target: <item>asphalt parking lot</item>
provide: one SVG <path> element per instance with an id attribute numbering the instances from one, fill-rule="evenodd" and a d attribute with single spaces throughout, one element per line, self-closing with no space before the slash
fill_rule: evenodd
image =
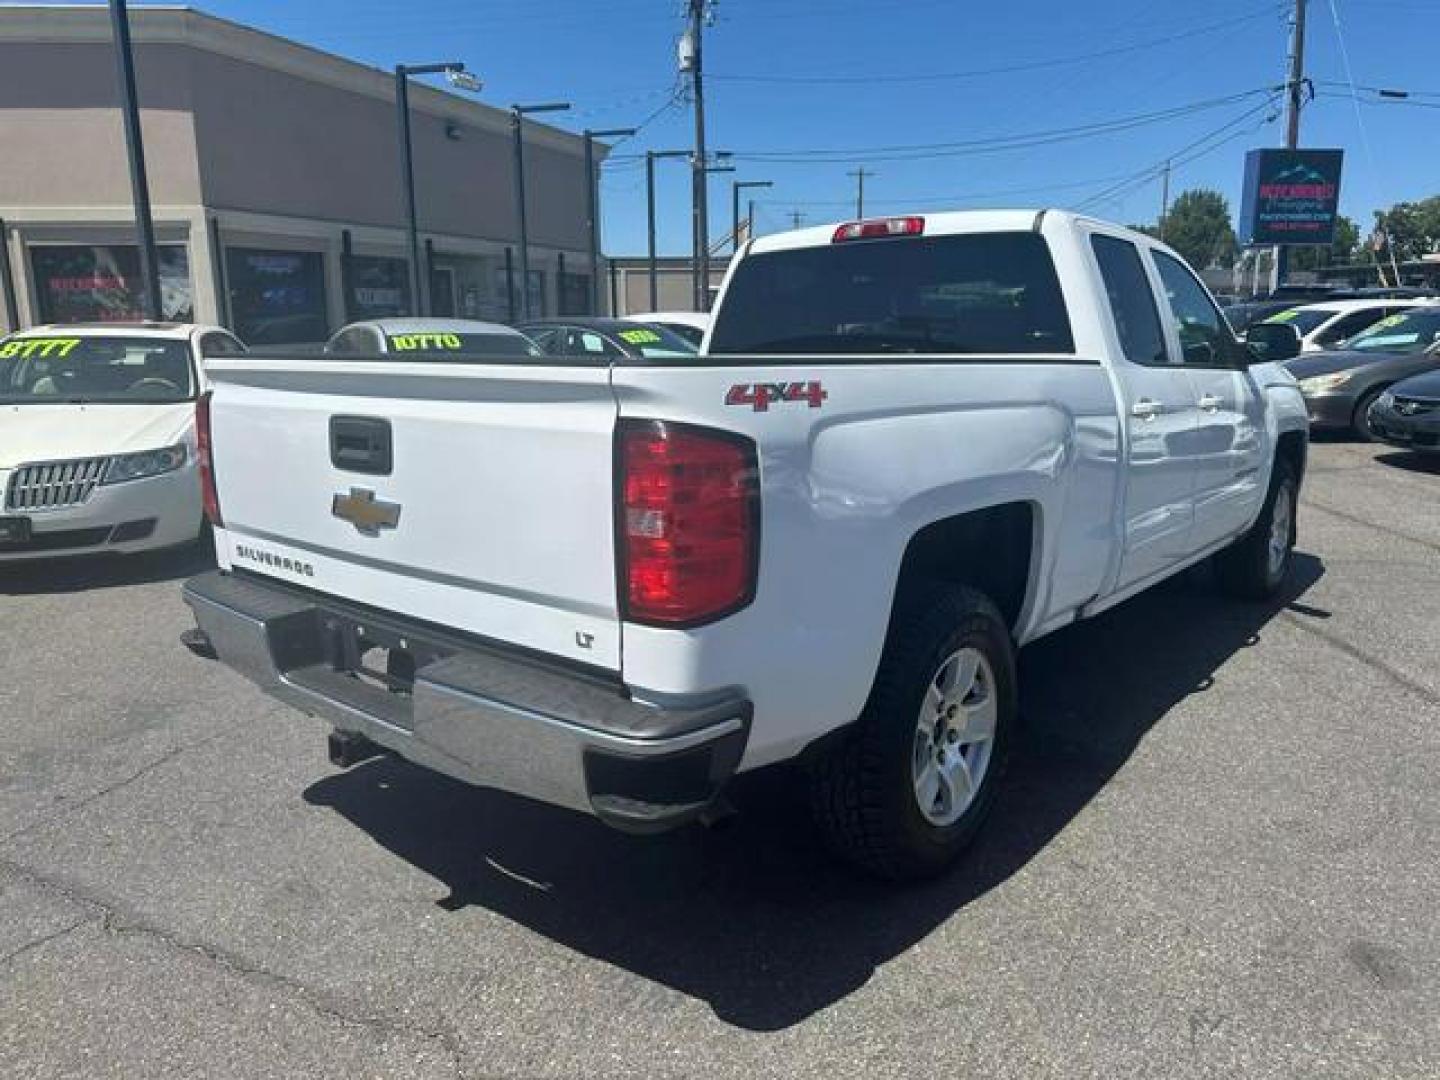
<path id="1" fill-rule="evenodd" d="M 176 644 L 189 621 L 177 585 L 205 556 L 0 570 L 0 1076 L 244 1077 L 1121 1076 L 1440 1076 L 1440 466 L 1397 451 L 1333 442 L 1316 446 L 1302 510 L 1301 554 L 1286 604 L 1254 609 L 1215 597 L 1198 573 L 1034 646 L 1021 659 L 1026 739 L 989 828 L 961 870 L 938 884 L 897 890 L 857 880 L 819 855 L 782 772 L 757 778 L 741 792 L 742 816 L 720 829 L 633 840 L 581 818 L 379 760 L 340 774 L 326 760 L 322 730 Z"/>

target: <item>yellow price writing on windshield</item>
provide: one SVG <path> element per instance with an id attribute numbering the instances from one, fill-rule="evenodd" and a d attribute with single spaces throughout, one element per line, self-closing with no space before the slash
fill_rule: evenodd
<path id="1" fill-rule="evenodd" d="M 396 351 L 448 350 L 457 351 L 463 348 L 461 337 L 455 334 L 445 333 L 414 333 L 391 336 L 389 340 Z"/>
<path id="2" fill-rule="evenodd" d="M 1373 324 L 1372 330 L 1383 330 L 1403 323 L 1407 317 L 1405 314 L 1396 314 L 1387 317 Z"/>
<path id="3" fill-rule="evenodd" d="M 619 335 L 621 339 L 630 344 L 635 345 L 652 344 L 661 342 L 661 336 L 652 330 L 643 329 L 621 331 Z"/>
<path id="4" fill-rule="evenodd" d="M 1299 309 L 1291 309 L 1276 314 L 1264 321 L 1270 323 L 1287 323 L 1295 319 L 1299 313 Z"/>
<path id="5" fill-rule="evenodd" d="M 18 339 L 0 344 L 0 358 L 67 357 L 73 349 L 80 344 L 81 338 L 65 338 L 45 337 Z"/>

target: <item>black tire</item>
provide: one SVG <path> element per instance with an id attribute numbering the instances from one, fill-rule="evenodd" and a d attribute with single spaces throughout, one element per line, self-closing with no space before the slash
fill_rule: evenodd
<path id="1" fill-rule="evenodd" d="M 975 835 L 990 809 L 1007 760 L 1016 723 L 1015 652 L 1008 628 L 995 605 L 985 595 L 966 587 L 935 584 L 898 602 L 874 686 L 859 721 L 813 757 L 808 766 L 812 814 L 828 847 L 836 854 L 878 876 L 893 880 L 929 878 L 949 868 Z M 993 677 L 997 717 L 987 765 L 978 787 L 958 819 L 948 825 L 934 825 L 922 812 L 913 774 L 919 714 L 943 661 L 966 647 L 981 653 Z"/>
<path id="2" fill-rule="evenodd" d="M 1221 585 L 1229 593 L 1243 599 L 1262 601 L 1272 598 L 1279 590 L 1288 576 L 1293 559 L 1299 491 L 1298 478 L 1292 465 L 1284 459 L 1277 459 L 1273 469 L 1270 487 L 1260 516 L 1249 531 L 1216 557 L 1216 565 Z M 1271 555 L 1271 540 L 1275 525 L 1277 508 L 1282 498 L 1288 500 L 1289 524 L 1283 557 L 1277 566 Z"/>
<path id="3" fill-rule="evenodd" d="M 1379 441 L 1369 424 L 1369 412 L 1371 407 L 1378 399 L 1386 388 L 1380 387 L 1367 392 L 1358 403 L 1352 419 L 1352 429 L 1355 436 L 1362 442 L 1372 443 Z"/>

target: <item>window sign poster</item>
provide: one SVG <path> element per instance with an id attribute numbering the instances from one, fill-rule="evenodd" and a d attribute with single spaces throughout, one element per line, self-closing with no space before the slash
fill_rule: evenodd
<path id="1" fill-rule="evenodd" d="M 35 245 L 30 248 L 30 259 L 38 295 L 41 321 L 47 323 L 100 322 L 130 321 L 145 318 L 138 247 L 123 245 Z M 187 250 L 184 245 L 160 245 L 157 249 L 161 299 L 161 317 L 168 321 L 191 321 L 193 317 L 193 296 L 190 282 Z"/>
<path id="2" fill-rule="evenodd" d="M 408 261 L 400 258 L 356 255 L 350 257 L 350 279 L 351 295 L 348 307 L 351 319 L 357 321 L 410 314 Z"/>
<path id="3" fill-rule="evenodd" d="M 319 253 L 229 247 L 226 251 L 226 265 L 234 328 L 247 345 L 273 345 L 322 341 L 328 336 L 323 256 Z"/>
<path id="4" fill-rule="evenodd" d="M 1247 153 L 1239 232 L 1240 243 L 1245 246 L 1282 245 L 1327 245 L 1333 244 L 1344 152 L 1340 150 L 1287 150 L 1261 149 Z"/>

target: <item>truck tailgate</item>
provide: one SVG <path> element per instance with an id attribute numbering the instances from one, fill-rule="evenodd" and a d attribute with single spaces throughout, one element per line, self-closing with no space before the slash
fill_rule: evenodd
<path id="1" fill-rule="evenodd" d="M 617 410 L 607 369 L 516 364 L 482 365 L 239 357 L 207 364 L 214 387 L 211 411 L 216 481 L 224 527 L 216 533 L 221 563 L 395 613 L 609 669 L 620 667 L 612 504 L 612 442 Z"/>

